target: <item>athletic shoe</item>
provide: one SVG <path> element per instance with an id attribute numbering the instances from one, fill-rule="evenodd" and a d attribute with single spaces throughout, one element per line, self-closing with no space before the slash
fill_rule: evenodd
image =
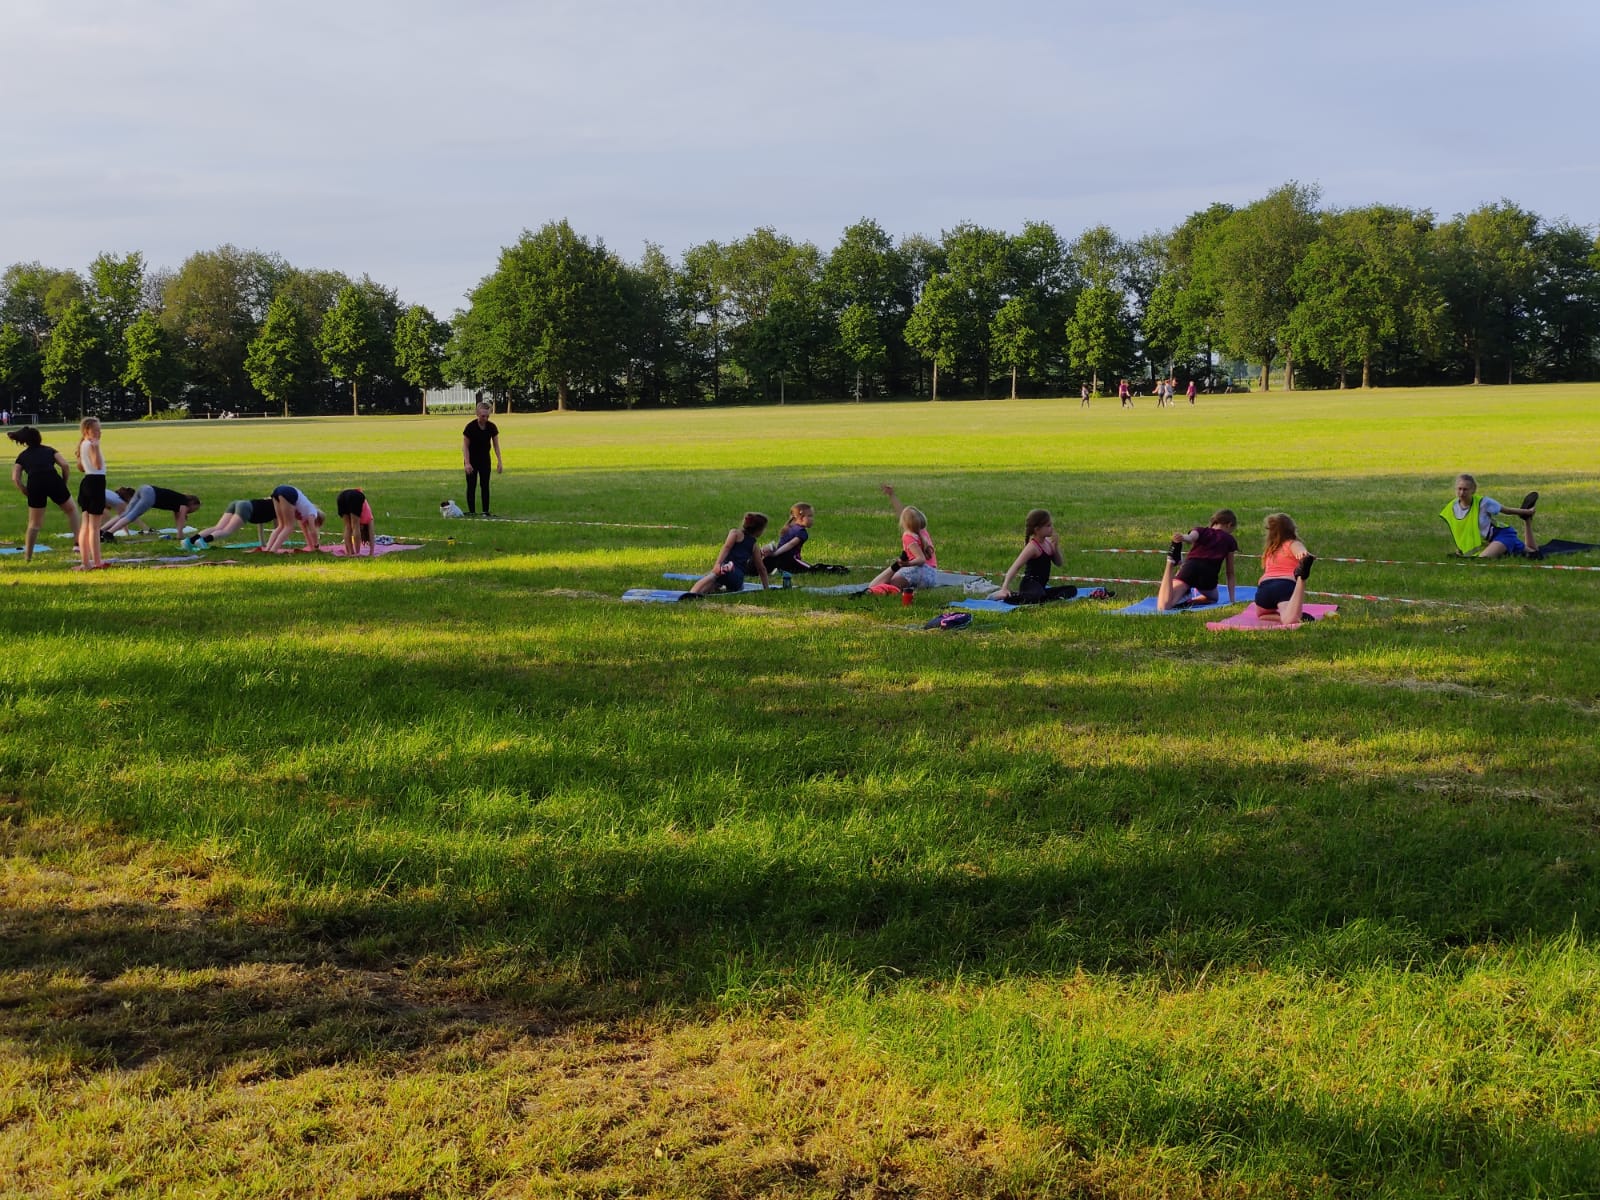
<path id="1" fill-rule="evenodd" d="M 1170 544 L 1166 553 L 1174 566 L 1181 565 L 1183 542 L 1178 539 L 1174 539 Z"/>
<path id="2" fill-rule="evenodd" d="M 1086 598 L 1097 600 L 1101 600 L 1114 598 L 1115 592 L 1102 587 L 1096 587 L 1087 594 Z"/>
<path id="3" fill-rule="evenodd" d="M 1539 491 L 1530 491 L 1523 499 L 1519 507 L 1526 509 L 1533 509 L 1536 505 L 1539 498 Z"/>
<path id="4" fill-rule="evenodd" d="M 1299 560 L 1294 572 L 1294 577 L 1303 580 L 1309 580 L 1312 567 L 1317 557 L 1308 553 Z"/>

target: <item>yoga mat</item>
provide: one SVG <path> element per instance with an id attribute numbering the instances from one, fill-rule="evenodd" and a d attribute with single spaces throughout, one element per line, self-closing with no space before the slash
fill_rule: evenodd
<path id="1" fill-rule="evenodd" d="M 1231 602 L 1226 599 L 1228 592 L 1226 586 L 1218 588 L 1218 600 L 1215 604 L 1197 603 L 1162 611 L 1157 606 L 1157 597 L 1151 596 L 1114 611 L 1114 615 L 1171 615 L 1179 613 L 1205 611 L 1228 606 L 1232 603 L 1244 603 L 1253 600 L 1257 589 L 1253 586 L 1241 586 L 1234 589 L 1236 599 Z"/>
<path id="2" fill-rule="evenodd" d="M 1242 612 L 1224 620 L 1207 622 L 1205 627 L 1209 630 L 1241 629 L 1260 630 L 1278 630 L 1299 628 L 1301 623 L 1287 625 L 1262 619 L 1262 610 L 1252 604 Z M 1337 613 L 1338 605 L 1305 604 L 1302 610 L 1319 621 Z"/>
<path id="3" fill-rule="evenodd" d="M 1552 539 L 1541 543 L 1536 558 L 1565 554 L 1600 550 L 1600 544 L 1595 544 L 1572 541 L 1564 539 Z"/>
<path id="4" fill-rule="evenodd" d="M 950 607 L 966 609 L 977 611 L 987 611 L 1007 613 L 1012 612 L 1023 606 L 1010 604 L 1005 602 L 987 599 L 963 599 L 952 603 Z"/>
<path id="5" fill-rule="evenodd" d="M 0 547 L 0 555 L 21 555 L 25 553 L 25 548 L 18 546 L 8 546 L 6 547 Z M 42 544 L 36 544 L 35 549 L 35 553 L 46 553 L 51 552 L 53 548 Z"/>
<path id="6" fill-rule="evenodd" d="M 416 550 L 423 548 L 420 544 L 407 544 L 394 543 L 390 544 L 378 544 L 373 547 L 374 556 L 381 556 L 389 553 Z M 320 549 L 337 557 L 345 557 L 345 548 L 342 543 L 322 544 Z M 364 549 L 356 557 L 367 557 Z"/>
<path id="7" fill-rule="evenodd" d="M 620 598 L 627 602 L 661 603 L 674 603 L 682 600 L 688 593 L 684 591 L 661 589 L 635 588 L 626 590 Z"/>
<path id="8" fill-rule="evenodd" d="M 662 577 L 668 579 L 690 581 L 698 581 L 703 575 L 684 573 L 666 572 Z M 763 590 L 760 584 L 747 579 L 742 588 L 742 592 L 758 592 Z M 783 590 L 774 585 L 770 590 Z"/>

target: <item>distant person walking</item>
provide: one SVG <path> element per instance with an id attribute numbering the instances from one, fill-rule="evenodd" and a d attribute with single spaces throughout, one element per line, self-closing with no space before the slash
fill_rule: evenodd
<path id="1" fill-rule="evenodd" d="M 1133 407 L 1130 386 L 1126 378 L 1119 380 L 1118 393 L 1120 403 L 1122 408 L 1129 408 Z"/>
<path id="2" fill-rule="evenodd" d="M 1081 387 L 1080 394 L 1080 407 L 1090 407 L 1091 397 L 1091 390 L 1088 382 L 1084 382 Z"/>
<path id="3" fill-rule="evenodd" d="M 490 501 L 490 452 L 492 447 L 497 473 L 503 473 L 503 461 L 498 440 L 499 432 L 497 427 L 490 419 L 492 408 L 486 401 L 477 405 L 475 419 L 467 424 L 463 432 L 463 462 L 466 480 L 467 509 L 469 516 L 476 513 L 475 485 L 481 489 L 483 516 L 491 516 Z"/>
<path id="4" fill-rule="evenodd" d="M 1192 407 L 1196 403 L 1197 387 L 1195 380 L 1192 377 L 1188 382 L 1186 389 L 1186 398 Z"/>

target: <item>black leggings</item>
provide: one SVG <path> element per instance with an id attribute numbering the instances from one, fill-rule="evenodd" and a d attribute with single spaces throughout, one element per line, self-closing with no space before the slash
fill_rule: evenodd
<path id="1" fill-rule="evenodd" d="M 473 463 L 473 471 L 466 474 L 466 489 L 467 509 L 469 513 L 476 511 L 474 487 L 475 483 L 482 489 L 482 511 L 486 514 L 490 512 L 490 468 L 488 463 Z"/>
<path id="2" fill-rule="evenodd" d="M 1056 586 L 1044 586 L 1025 579 L 1019 590 L 1011 599 L 1014 604 L 1036 604 L 1059 600 L 1069 599 L 1078 595 L 1078 589 L 1072 585 Z"/>

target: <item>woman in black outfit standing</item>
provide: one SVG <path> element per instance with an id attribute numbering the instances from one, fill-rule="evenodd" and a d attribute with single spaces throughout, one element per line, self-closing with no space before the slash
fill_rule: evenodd
<path id="1" fill-rule="evenodd" d="M 498 437 L 498 427 L 489 419 L 492 409 L 486 401 L 477 405 L 475 419 L 466 426 L 463 432 L 463 460 L 466 479 L 467 508 L 469 515 L 476 512 L 474 484 L 481 487 L 483 516 L 490 516 L 490 451 L 492 446 L 497 473 L 504 473 Z"/>

